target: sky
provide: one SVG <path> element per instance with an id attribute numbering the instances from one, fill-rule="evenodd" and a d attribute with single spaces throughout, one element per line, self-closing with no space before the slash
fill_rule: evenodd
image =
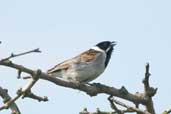
<path id="1" fill-rule="evenodd" d="M 171 70 L 171 54 L 169 50 L 171 50 L 171 15 L 170 17 L 171 6 L 170 8 L 171 0 L 100 0 L 28 0 L 0 0 L 0 40 L 2 43 L 0 46 L 0 59 L 9 56 L 11 52 L 18 53 L 38 48 L 43 52 L 41 53 L 36 53 L 12 59 L 13 62 L 23 65 L 34 70 L 41 69 L 44 71 L 65 60 L 75 56 L 93 46 L 99 42 L 108 40 L 117 42 L 117 46 L 116 46 L 108 67 L 102 75 L 92 82 L 101 83 L 118 88 L 125 85 L 129 92 L 135 93 L 136 91 L 143 92 L 143 88 L 142 79 L 144 78 L 145 66 L 148 61 L 150 64 L 150 70 L 151 74 L 150 81 L 151 86 L 158 88 L 158 92 L 153 98 L 156 111 L 158 113 L 170 108 L 171 98 L 170 100 L 171 90 L 170 82 Z M 95 111 L 97 107 L 104 111 L 111 111 L 110 105 L 107 99 L 108 96 L 103 94 L 95 97 L 91 97 L 80 91 L 62 87 L 53 84 L 46 81 L 40 80 L 32 89 L 33 92 L 41 96 L 48 96 L 49 100 L 48 102 L 40 102 L 30 99 L 20 99 L 16 102 L 23 114 L 48 113 L 77 114 L 85 107 L 87 107 L 89 111 Z M 27 81 L 17 79 L 17 74 L 16 70 L 6 67 L 0 66 L 0 85 L 4 88 L 8 88 L 9 94 L 14 97 L 17 90 L 27 82 Z M 10 110 L 5 110 L 0 112 L 0 114 L 11 114 Z M 2 105 L 2 100 L 0 100 L 0 104 Z M 22 74 L 25 76 L 28 74 Z"/>

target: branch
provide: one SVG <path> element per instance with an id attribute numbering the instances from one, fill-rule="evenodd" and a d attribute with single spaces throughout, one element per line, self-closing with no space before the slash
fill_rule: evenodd
<path id="1" fill-rule="evenodd" d="M 31 89 L 30 91 L 26 91 L 26 92 L 23 96 L 22 98 L 24 99 L 25 98 L 30 98 L 40 101 L 38 102 L 44 101 L 44 102 L 48 101 L 48 98 L 46 96 L 42 97 L 38 96 L 35 94 L 31 92 Z"/>
<path id="2" fill-rule="evenodd" d="M 4 103 L 5 103 L 11 100 L 11 98 L 9 94 L 8 95 L 8 90 L 4 89 L 1 87 L 0 88 L 0 95 L 3 99 Z M 8 107 L 11 109 L 12 113 L 13 114 L 21 114 L 19 109 L 17 105 L 15 104 L 17 103 L 12 102 L 14 103 L 10 103 L 12 104 Z M 0 110 L 1 110 L 1 109 L 0 108 Z"/>
<path id="3" fill-rule="evenodd" d="M 123 114 L 125 113 L 121 111 L 123 110 L 118 109 L 116 105 L 114 103 L 112 99 L 113 96 L 109 96 L 108 99 L 109 103 L 110 101 L 111 108 L 115 110 L 118 114 Z"/>
<path id="4" fill-rule="evenodd" d="M 17 57 L 28 54 L 33 53 L 40 53 L 41 52 L 38 47 L 37 49 L 35 49 L 25 52 L 17 54 L 11 53 L 11 55 L 10 56 L 3 59 L 1 60 L 4 61 L 9 60 L 9 59 Z"/>
<path id="5" fill-rule="evenodd" d="M 30 80 L 29 80 L 27 84 L 18 90 L 17 93 L 16 97 L 15 97 L 12 99 L 11 99 L 4 103 L 5 104 L 1 106 L 0 109 L 0 110 L 7 109 L 17 100 L 23 95 L 27 93 L 27 91 L 31 91 L 30 90 L 37 81 L 39 78 L 40 73 L 41 75 L 41 71 L 40 70 L 36 70 L 38 71 L 34 72 L 34 74 Z"/>
<path id="6" fill-rule="evenodd" d="M 83 111 L 82 111 L 78 114 L 118 114 L 115 112 L 110 112 L 100 111 L 99 107 L 98 109 L 97 107 L 96 112 L 89 112 L 86 107 L 85 109 L 84 107 Z"/>
<path id="7" fill-rule="evenodd" d="M 97 107 L 96 112 L 89 112 L 86 107 L 85 109 L 84 107 L 83 111 L 82 111 L 78 114 L 118 114 L 118 112 L 112 111 L 113 112 L 102 111 L 98 108 Z M 130 113 L 132 111 L 127 110 L 123 110 L 121 111 L 125 114 L 126 113 Z"/>
<path id="8" fill-rule="evenodd" d="M 88 85 L 80 83 L 67 82 L 56 78 L 54 77 L 48 76 L 47 74 L 41 73 L 43 74 L 39 77 L 42 79 L 47 80 L 54 83 L 54 84 L 59 85 L 61 86 L 70 88 L 79 90 L 84 92 L 91 96 L 95 96 L 99 94 L 104 94 L 116 96 L 127 100 L 132 102 L 136 102 L 141 104 L 145 104 L 146 100 L 140 97 L 135 95 L 128 92 L 127 94 L 123 93 L 122 92 L 122 88 L 120 89 L 118 89 L 114 87 L 107 86 L 103 84 L 98 83 L 98 84 L 95 83 L 90 86 L 91 85 Z"/>
<path id="9" fill-rule="evenodd" d="M 151 113 L 151 114 L 155 114 L 155 109 L 154 109 L 152 97 L 156 94 L 157 90 L 157 88 L 150 87 L 149 80 L 150 75 L 151 75 L 149 71 L 150 65 L 149 67 L 149 63 L 148 62 L 146 66 L 145 77 L 143 81 L 144 85 L 144 89 L 145 97 L 146 98 L 148 102 L 145 104 L 147 111 Z"/>
<path id="10" fill-rule="evenodd" d="M 142 114 L 151 114 L 149 112 L 145 111 L 143 111 L 135 107 L 132 107 L 119 101 L 115 99 L 110 96 L 108 99 L 111 101 L 109 102 L 115 102 L 111 104 L 114 104 L 115 103 L 123 107 L 128 108 L 126 109 L 132 111 Z M 118 114 L 119 114 L 119 113 L 118 112 Z"/>
<path id="11" fill-rule="evenodd" d="M 101 84 L 92 84 L 91 86 L 89 85 L 79 83 L 69 82 L 63 80 L 57 79 L 59 78 L 52 77 L 48 75 L 47 74 L 42 72 L 39 77 L 41 79 L 49 81 L 57 85 L 70 88 L 75 89 L 86 92 L 87 94 L 91 96 L 95 96 L 99 94 L 105 94 L 114 96 L 122 98 L 135 103 L 140 104 L 145 104 L 147 101 L 143 97 L 132 94 L 125 90 L 125 88 L 123 87 L 120 89 L 116 89 L 118 88 L 108 86 Z M 0 61 L 0 65 L 7 66 L 18 70 L 22 70 L 21 71 L 29 74 L 32 75 L 34 74 L 34 71 L 30 69 L 20 65 L 12 63 L 12 62 L 8 60 L 9 61 Z"/>

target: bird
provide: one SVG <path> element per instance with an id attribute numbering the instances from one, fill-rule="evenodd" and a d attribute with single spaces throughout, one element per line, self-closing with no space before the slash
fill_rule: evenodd
<path id="1" fill-rule="evenodd" d="M 56 65 L 52 68 L 48 70 L 47 69 L 47 74 L 50 76 L 57 78 L 59 78 L 66 81 L 72 82 L 83 83 L 87 83 L 95 79 L 101 75 L 103 73 L 107 66 L 111 58 L 112 53 L 116 44 L 116 42 L 114 41 L 103 41 L 99 43 L 92 47 L 88 50 L 74 57 Z"/>

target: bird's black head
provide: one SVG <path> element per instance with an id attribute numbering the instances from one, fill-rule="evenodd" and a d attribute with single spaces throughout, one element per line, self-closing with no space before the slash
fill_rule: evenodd
<path id="1" fill-rule="evenodd" d="M 116 42 L 107 41 L 103 41 L 103 42 L 98 43 L 96 46 L 105 51 L 106 55 L 105 68 L 108 64 L 109 60 L 110 60 L 113 49 L 113 48 L 116 44 Z"/>
<path id="2" fill-rule="evenodd" d="M 95 45 L 106 52 L 110 50 L 110 48 L 114 48 L 112 47 L 116 45 L 116 42 L 104 41 L 99 43 L 97 45 Z"/>

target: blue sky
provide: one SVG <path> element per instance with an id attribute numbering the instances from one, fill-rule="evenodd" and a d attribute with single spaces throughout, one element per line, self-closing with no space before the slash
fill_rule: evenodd
<path id="1" fill-rule="evenodd" d="M 6 57 L 12 52 L 17 53 L 33 49 L 38 47 L 42 50 L 42 54 L 32 54 L 13 59 L 14 62 L 24 65 L 33 69 L 37 69 L 39 68 L 45 71 L 54 65 L 74 56 L 91 47 L 97 43 L 104 40 L 117 41 L 118 45 L 116 47 L 107 70 L 98 78 L 92 82 L 98 82 L 119 88 L 123 85 L 131 92 L 143 91 L 143 86 L 141 82 L 144 75 L 144 69 L 146 62 L 149 62 L 151 66 L 150 70 L 152 74 L 150 81 L 153 87 L 158 87 L 158 93 L 154 98 L 154 102 L 157 113 L 169 108 L 171 101 L 170 97 L 171 93 L 170 81 L 171 71 L 170 73 L 171 63 L 171 54 L 169 50 L 171 49 L 171 18 L 170 13 L 171 9 L 170 5 L 171 1 L 167 0 L 121 0 L 60 0 L 31 0 L 27 1 L 21 0 L 0 0 L 0 40 L 2 43 L 0 46 L 0 58 Z M 24 114 L 37 113 L 49 113 L 76 114 L 86 106 L 90 111 L 94 111 L 98 107 L 103 110 L 111 110 L 108 101 L 105 99 L 109 96 L 103 95 L 99 95 L 96 97 L 88 97 L 85 93 L 70 89 L 57 86 L 45 81 L 40 81 L 34 86 L 33 91 L 38 94 L 44 96 L 48 96 L 50 101 L 45 103 L 27 99 L 16 101 L 21 110 Z M 16 79 L 16 71 L 5 67 L 0 67 L 0 87 L 9 88 L 9 93 L 14 96 L 17 89 L 26 83 L 26 81 Z M 0 111 L 0 114 L 9 114 L 10 110 Z"/>

